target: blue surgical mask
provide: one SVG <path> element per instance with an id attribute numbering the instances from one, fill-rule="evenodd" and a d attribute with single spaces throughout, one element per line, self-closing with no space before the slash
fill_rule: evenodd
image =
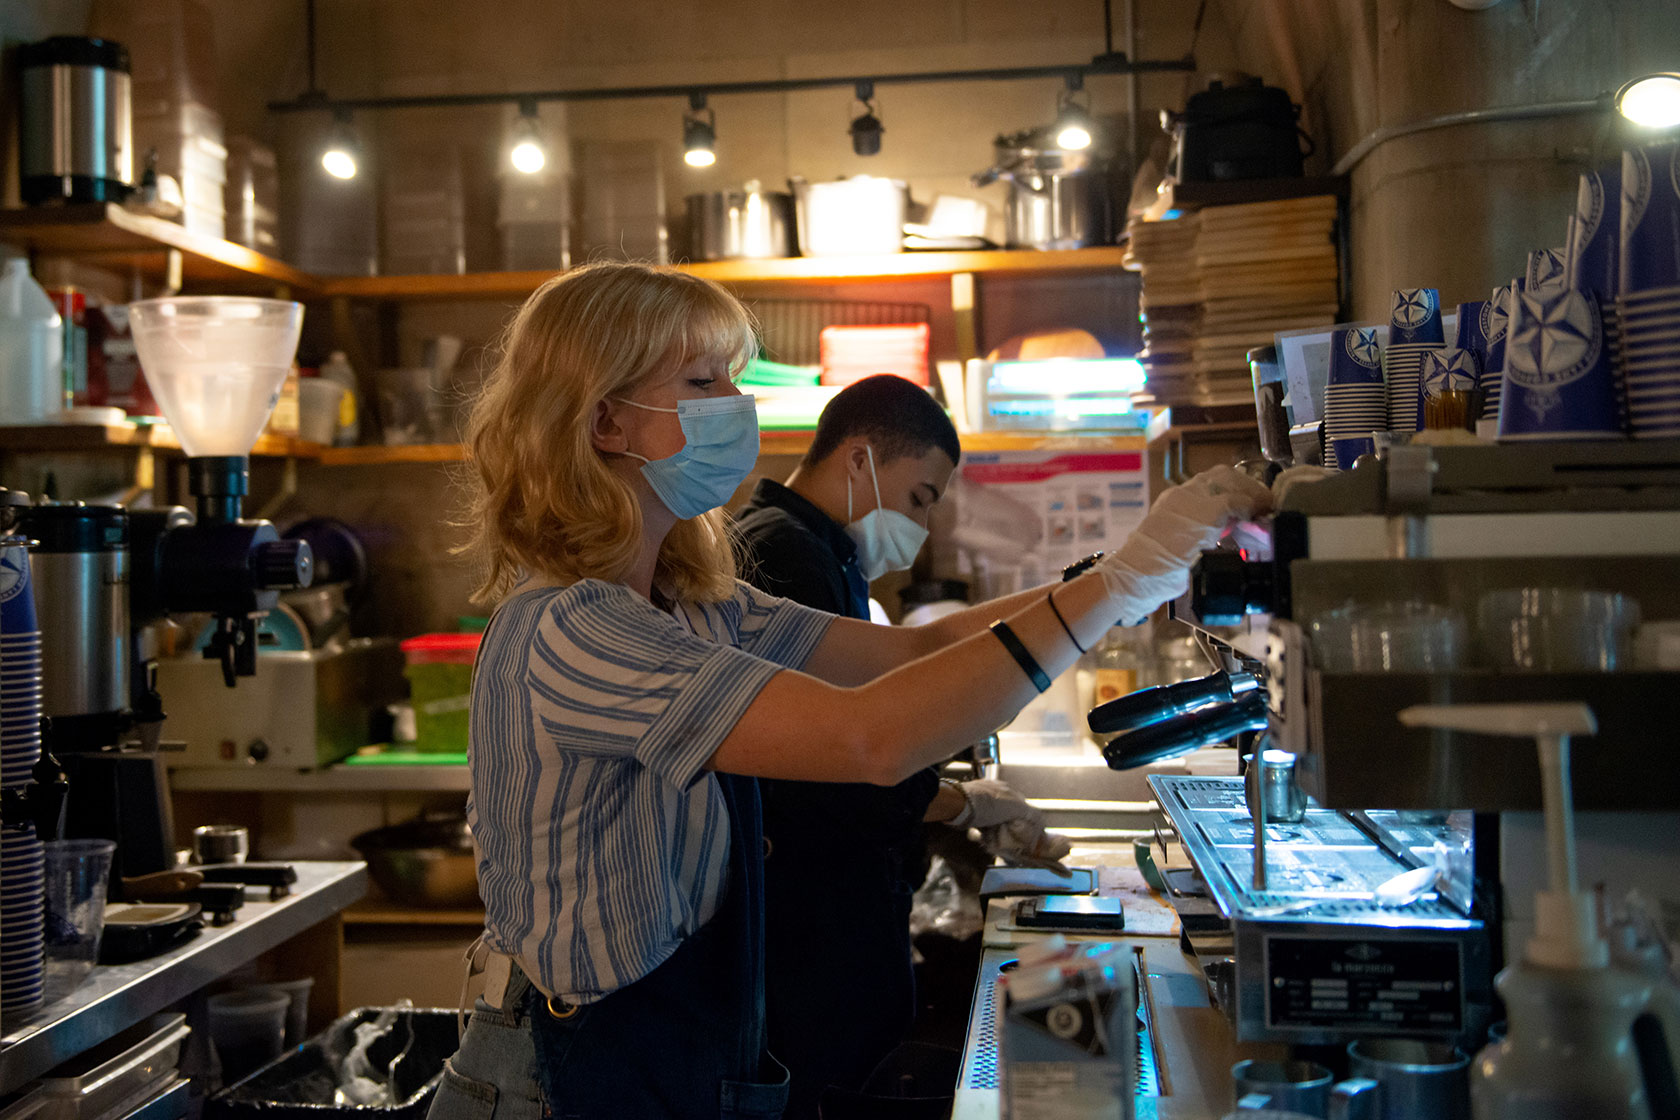
<path id="1" fill-rule="evenodd" d="M 854 521 L 852 517 L 852 496 L 850 479 L 848 479 L 848 501 L 846 533 L 857 546 L 857 561 L 865 579 L 872 582 L 887 572 L 909 569 L 928 536 L 928 531 L 903 513 L 882 507 L 878 480 L 871 447 L 866 448 L 877 508 Z"/>
<path id="2" fill-rule="evenodd" d="M 628 450 L 624 453 L 642 461 L 641 471 L 657 496 L 678 518 L 689 519 L 724 505 L 755 465 L 760 448 L 755 399 L 751 394 L 725 397 L 679 400 L 677 408 L 659 408 L 619 398 L 624 404 L 649 411 L 676 413 L 687 444 L 670 457 L 653 461 Z"/>

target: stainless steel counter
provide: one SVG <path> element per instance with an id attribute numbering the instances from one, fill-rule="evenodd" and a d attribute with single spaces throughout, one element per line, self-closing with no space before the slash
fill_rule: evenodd
<path id="1" fill-rule="evenodd" d="M 1142 1064 L 1156 1076 L 1159 1095 L 1136 1097 L 1137 1120 L 1216 1120 L 1232 1108 L 1230 1066 L 1246 1057 L 1283 1057 L 1283 1046 L 1238 1044 L 1226 1018 L 1209 1003 L 1206 987 L 1196 963 L 1181 951 L 1177 936 L 1133 936 L 1065 935 L 1070 940 L 1112 941 L 1140 952 L 1142 987 L 1139 994 L 1152 1041 Z M 1046 936 L 1001 929 L 1009 914 L 1008 902 L 994 900 L 987 910 L 983 958 L 971 1010 L 961 1076 L 957 1088 L 952 1120 L 997 1120 L 1000 1113 L 992 990 L 1000 963 L 1017 955 L 1012 948 Z M 1079 843 L 1067 862 L 1079 866 L 1129 867 L 1133 864 L 1129 845 Z"/>
<path id="2" fill-rule="evenodd" d="M 288 898 L 269 902 L 266 888 L 250 891 L 235 921 L 223 927 L 206 927 L 191 941 L 157 957 L 120 966 L 98 966 L 70 995 L 26 1015 L 9 1015 L 0 1020 L 0 1094 L 8 1093 L 78 1053 L 205 986 L 360 899 L 368 888 L 365 864 L 358 862 L 301 862 L 294 865 L 299 878 Z"/>

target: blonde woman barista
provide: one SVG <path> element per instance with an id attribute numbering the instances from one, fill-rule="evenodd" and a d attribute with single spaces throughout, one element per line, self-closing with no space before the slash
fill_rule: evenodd
<path id="1" fill-rule="evenodd" d="M 432 1105 L 432 1120 L 594 1117 L 779 1117 L 787 1075 L 763 1048 L 762 851 L 755 777 L 893 784 L 998 728 L 1117 621 L 1139 619 L 1184 588 L 1187 567 L 1232 518 L 1251 516 L 1269 497 L 1261 486 L 1228 468 L 1204 474 L 1164 496 L 1127 544 L 1082 577 L 997 600 L 918 628 L 890 628 L 824 614 L 754 590 L 737 580 L 721 508 L 757 460 L 756 412 L 731 380 L 754 350 L 753 323 L 723 288 L 680 272 L 631 264 L 596 264 L 546 282 L 516 315 L 470 419 L 474 545 L 486 568 L 479 595 L 497 604 L 479 655 L 472 690 L 469 806 L 487 927 L 481 946 L 490 982 Z"/>

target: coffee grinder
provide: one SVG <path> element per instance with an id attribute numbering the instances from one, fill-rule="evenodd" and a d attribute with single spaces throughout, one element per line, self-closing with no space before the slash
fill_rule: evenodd
<path id="1" fill-rule="evenodd" d="M 217 620 L 204 656 L 219 660 L 227 687 L 255 672 L 256 626 L 284 590 L 309 586 L 313 558 L 307 542 L 282 539 L 270 522 L 243 518 L 242 502 L 248 486 L 248 453 L 269 417 L 295 353 L 304 309 L 295 302 L 241 297 L 172 297 L 131 304 L 134 341 L 149 384 L 188 457 L 188 481 L 197 509 L 130 510 L 121 506 L 47 502 L 23 508 L 20 527 L 37 542 L 30 559 L 42 634 L 46 748 L 61 762 L 70 787 L 61 833 L 117 841 L 111 893 L 121 898 L 123 881 L 175 868 L 174 839 L 166 772 L 157 751 L 164 706 L 156 691 L 150 626 L 170 613 L 205 612 Z"/>

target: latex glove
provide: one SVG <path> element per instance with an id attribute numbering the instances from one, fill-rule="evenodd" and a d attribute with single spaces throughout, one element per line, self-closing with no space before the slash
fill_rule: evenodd
<path id="1" fill-rule="evenodd" d="M 1213 547 L 1231 522 L 1248 519 L 1271 510 L 1271 494 L 1266 486 L 1229 466 L 1219 466 L 1203 472 L 1160 496 L 1140 525 L 1119 549 L 1104 556 L 1094 569 L 1102 576 L 1120 624 L 1133 625 L 1188 589 L 1188 570 L 1202 552 Z"/>
<path id="2" fill-rule="evenodd" d="M 1064 837 L 1046 832 L 1040 819 L 1017 818 L 993 827 L 981 829 L 981 844 L 988 852 L 1012 865 L 1040 867 L 1064 872 L 1068 870 L 1060 863 L 1071 851 L 1071 842 Z"/>
<path id="3" fill-rule="evenodd" d="M 947 822 L 954 827 L 987 829 L 1017 819 L 1026 819 L 1041 823 L 1042 815 L 1024 797 L 1004 782 L 991 779 L 978 779 L 958 784 L 965 800 L 965 807 L 958 815 Z"/>
<path id="4" fill-rule="evenodd" d="M 1310 484 L 1335 475 L 1339 472 L 1323 467 L 1303 464 L 1285 469 L 1274 479 L 1271 488 L 1274 505 L 1281 506 L 1289 490 L 1297 485 Z"/>

